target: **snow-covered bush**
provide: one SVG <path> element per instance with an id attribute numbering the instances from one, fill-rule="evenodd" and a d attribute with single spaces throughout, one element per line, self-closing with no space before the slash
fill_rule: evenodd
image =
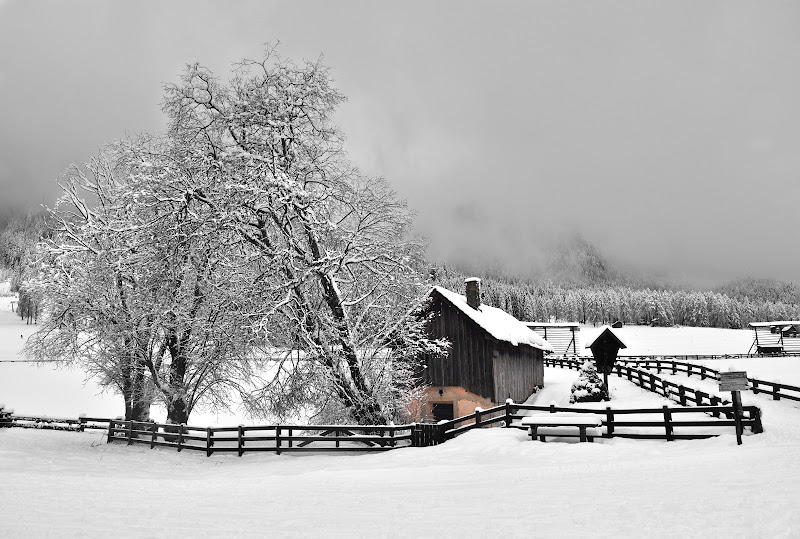
<path id="1" fill-rule="evenodd" d="M 604 400 L 608 400 L 608 391 L 599 375 L 592 361 L 587 361 L 581 366 L 579 378 L 573 383 L 571 388 L 570 403 L 585 402 L 598 402 Z"/>

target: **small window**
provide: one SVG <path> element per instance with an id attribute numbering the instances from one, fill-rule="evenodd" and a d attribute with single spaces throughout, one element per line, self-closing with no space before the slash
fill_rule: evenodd
<path id="1" fill-rule="evenodd" d="M 454 419 L 454 407 L 452 402 L 447 403 L 434 403 L 432 406 L 432 413 L 434 421 L 450 420 Z"/>

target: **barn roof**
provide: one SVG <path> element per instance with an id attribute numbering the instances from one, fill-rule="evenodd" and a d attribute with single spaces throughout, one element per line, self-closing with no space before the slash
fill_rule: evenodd
<path id="1" fill-rule="evenodd" d="M 542 328 L 546 327 L 549 328 L 574 328 L 576 332 L 580 330 L 578 322 L 522 322 L 527 326 L 533 328 L 533 327 Z"/>
<path id="2" fill-rule="evenodd" d="M 800 325 L 800 321 L 773 321 L 769 322 L 754 322 L 748 323 L 752 327 L 762 327 L 796 325 Z"/>
<path id="3" fill-rule="evenodd" d="M 541 337 L 513 316 L 500 309 L 483 304 L 476 310 L 468 305 L 465 296 L 461 295 L 439 286 L 435 286 L 430 293 L 437 292 L 451 304 L 465 314 L 493 337 L 499 341 L 507 342 L 515 346 L 522 344 L 546 351 L 553 351 L 553 347 Z"/>
<path id="4" fill-rule="evenodd" d="M 605 325 L 594 331 L 598 332 L 596 334 L 589 330 L 589 334 L 586 339 L 586 343 L 584 348 L 590 348 L 601 336 L 607 332 L 616 340 L 621 348 L 628 348 L 624 343 L 609 325 Z"/>

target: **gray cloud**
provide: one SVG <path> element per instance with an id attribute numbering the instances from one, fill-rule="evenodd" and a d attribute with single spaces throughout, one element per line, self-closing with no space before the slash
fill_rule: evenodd
<path id="1" fill-rule="evenodd" d="M 418 212 L 418 228 L 430 238 L 433 254 L 492 260 L 520 270 L 537 265 L 543 245 L 576 229 L 619 261 L 710 278 L 755 274 L 800 281 L 800 251 L 790 247 L 800 189 L 800 71 L 800 7 L 793 3 L 706 2 L 698 4 L 643 2 L 361 3 L 170 2 L 157 5 L 134 2 L 19 2 L 0 3 L 0 187 L 3 198 L 35 202 L 54 195 L 53 180 L 70 162 L 84 160 L 105 142 L 121 136 L 125 130 L 158 130 L 162 121 L 159 108 L 162 83 L 175 80 L 186 63 L 200 61 L 224 76 L 231 60 L 259 54 L 264 43 L 281 39 L 283 53 L 294 58 L 324 55 L 340 88 L 350 99 L 338 114 L 353 158 L 366 172 L 387 177 Z"/>

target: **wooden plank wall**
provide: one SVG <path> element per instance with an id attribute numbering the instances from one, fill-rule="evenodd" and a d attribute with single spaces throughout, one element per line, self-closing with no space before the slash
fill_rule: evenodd
<path id="1" fill-rule="evenodd" d="M 430 331 L 436 337 L 446 337 L 451 341 L 451 348 L 447 357 L 441 358 L 426 357 L 426 367 L 423 378 L 426 383 L 432 386 L 460 386 L 475 394 L 491 398 L 493 394 L 492 371 L 493 344 L 482 329 L 464 314 L 446 301 L 437 298 L 431 308 L 437 314 L 431 322 Z"/>
<path id="2" fill-rule="evenodd" d="M 495 353 L 493 370 L 495 389 L 495 397 L 494 402 L 500 403 L 510 397 L 516 402 L 523 402 L 531 395 L 536 387 L 542 387 L 544 382 L 543 353 L 539 350 L 527 347 L 515 347 L 508 345 Z"/>
<path id="3" fill-rule="evenodd" d="M 543 385 L 543 355 L 541 351 L 527 346 L 516 346 L 496 341 L 466 315 L 447 301 L 437 297 L 430 308 L 437 313 L 428 329 L 435 337 L 447 337 L 452 343 L 449 356 L 442 358 L 426 357 L 426 368 L 422 379 L 430 386 L 460 386 L 473 393 L 490 399 L 494 402 L 504 402 L 510 393 L 515 401 L 526 399 L 533 391 L 534 387 Z"/>

